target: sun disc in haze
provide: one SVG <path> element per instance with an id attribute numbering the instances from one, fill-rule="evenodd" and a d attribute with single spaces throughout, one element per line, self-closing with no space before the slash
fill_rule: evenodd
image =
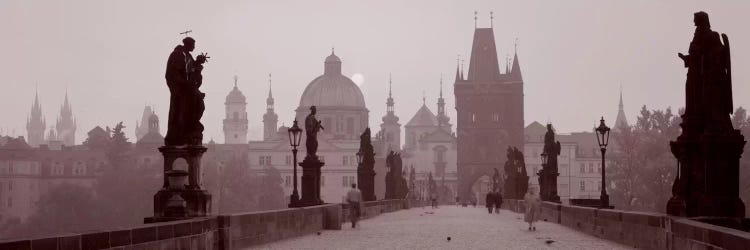
<path id="1" fill-rule="evenodd" d="M 360 73 L 356 73 L 352 75 L 351 80 L 361 88 L 364 83 L 365 79 L 363 75 Z"/>

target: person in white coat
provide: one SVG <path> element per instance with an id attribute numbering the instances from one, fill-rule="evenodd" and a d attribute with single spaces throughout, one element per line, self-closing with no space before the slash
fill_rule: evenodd
<path id="1" fill-rule="evenodd" d="M 527 192 L 524 197 L 526 211 L 525 212 L 524 221 L 528 222 L 529 226 L 528 230 L 536 230 L 534 222 L 538 221 L 541 206 L 541 202 L 540 198 L 536 193 L 534 187 L 529 187 Z"/>
<path id="2" fill-rule="evenodd" d="M 352 225 L 352 228 L 355 228 L 358 220 L 361 215 L 361 209 L 362 197 L 361 193 L 359 189 L 357 189 L 356 184 L 352 183 L 351 186 L 352 187 L 347 193 L 346 198 L 346 202 L 348 203 L 350 211 L 350 217 Z"/>

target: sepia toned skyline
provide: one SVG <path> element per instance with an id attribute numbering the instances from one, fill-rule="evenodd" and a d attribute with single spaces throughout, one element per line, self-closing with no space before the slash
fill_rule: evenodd
<path id="1" fill-rule="evenodd" d="M 398 1 L 359 2 L 333 1 L 230 2 L 219 4 L 196 1 L 174 1 L 153 3 L 148 1 L 108 2 L 93 1 L 53 2 L 2 1 L 0 5 L 0 30 L 5 34 L 0 43 L 7 59 L 0 62 L 3 92 L 0 104 L 2 134 L 26 135 L 25 124 L 37 87 L 44 115 L 50 125 L 56 119 L 67 90 L 78 123 L 77 142 L 82 142 L 88 130 L 98 125 L 112 126 L 120 121 L 125 121 L 127 134 L 134 141 L 135 120 L 140 119 L 144 104 L 152 105 L 165 122 L 169 93 L 164 80 L 164 63 L 170 51 L 184 37 L 178 34 L 188 29 L 197 41 L 195 53 L 206 52 L 212 57 L 206 65 L 202 91 L 206 93 L 205 140 L 222 141 L 221 120 L 224 116 L 224 99 L 233 86 L 235 74 L 239 77 L 238 86 L 247 97 L 251 139 L 260 139 L 268 85 L 268 73 L 272 74 L 276 110 L 282 123 L 290 125 L 304 87 L 323 71 L 323 61 L 333 47 L 342 61 L 343 74 L 351 77 L 358 73 L 364 81 L 360 86 L 370 113 L 370 126 L 375 127 L 385 113 L 389 74 L 392 75 L 396 114 L 403 121 L 408 120 L 422 104 L 423 92 L 428 106 L 434 113 L 442 76 L 448 113 L 455 122 L 453 86 L 457 55 L 469 57 L 474 27 L 474 11 L 478 11 L 477 27 L 493 26 L 502 71 L 506 55 L 513 57 L 515 42 L 525 83 L 525 123 L 551 121 L 560 132 L 588 131 L 602 115 L 612 125 L 616 116 L 620 85 L 623 91 L 626 113 L 632 124 L 642 105 L 661 110 L 669 105 L 675 110 L 684 104 L 685 70 L 676 52 L 686 52 L 692 33 L 692 13 L 703 10 L 711 14 L 712 29 L 728 34 L 732 45 L 734 105 L 748 107 L 750 74 L 742 70 L 749 65 L 750 51 L 741 45 L 750 43 L 750 34 L 741 21 L 750 4 L 737 1 L 687 2 L 675 1 L 661 2 L 639 1 L 627 3 L 585 1 L 520 3 L 497 1 L 417 1 L 405 3 Z M 494 21 L 490 22 L 489 11 L 494 11 Z"/>

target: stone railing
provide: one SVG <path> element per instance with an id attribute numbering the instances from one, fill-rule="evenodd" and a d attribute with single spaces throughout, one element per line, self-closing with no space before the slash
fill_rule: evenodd
<path id="1" fill-rule="evenodd" d="M 317 206 L 214 216 L 187 220 L 148 224 L 135 228 L 112 231 L 95 232 L 35 239 L 0 241 L 0 249 L 7 250 L 68 249 L 74 250 L 83 249 L 213 249 L 221 250 L 228 249 L 239 249 L 317 232 L 321 230 L 339 230 L 348 217 L 348 209 L 346 204 L 326 204 Z M 409 208 L 414 201 L 402 200 L 383 200 L 364 203 L 364 220 L 381 214 Z"/>
<path id="2" fill-rule="evenodd" d="M 654 213 L 635 212 L 611 209 L 601 209 L 586 207 L 565 205 L 543 201 L 541 208 L 540 218 L 545 221 L 557 223 L 576 230 L 605 239 L 641 249 L 747 249 L 750 244 L 750 233 L 730 228 L 717 226 L 690 219 Z M 503 204 L 503 208 L 520 213 L 525 213 L 525 202 L 520 200 L 507 200 Z"/>

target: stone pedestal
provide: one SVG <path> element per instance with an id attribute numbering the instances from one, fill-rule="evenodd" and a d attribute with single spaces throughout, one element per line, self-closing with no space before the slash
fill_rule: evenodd
<path id="1" fill-rule="evenodd" d="M 364 166 L 360 166 L 357 170 L 357 180 L 358 186 L 362 193 L 362 197 L 364 201 L 372 201 L 376 200 L 375 190 L 374 183 L 374 178 L 376 174 L 371 165 L 370 167 Z"/>
<path id="2" fill-rule="evenodd" d="M 744 138 L 739 131 L 734 129 L 728 132 L 712 134 L 708 133 L 697 134 L 683 133 L 677 140 L 670 143 L 672 152 L 680 163 L 679 176 L 673 185 L 673 195 L 667 205 L 667 212 L 672 215 L 692 217 L 745 217 L 745 205 L 739 197 L 739 160 L 742 154 L 745 142 Z"/>
<path id="3" fill-rule="evenodd" d="M 196 146 L 192 145 L 183 147 L 166 146 L 158 148 L 164 157 L 164 183 L 162 189 L 157 192 L 154 196 L 154 216 L 143 219 L 145 223 L 149 223 L 169 221 L 193 218 L 206 216 L 210 213 L 211 207 L 211 195 L 200 187 L 200 167 L 202 154 L 206 152 L 207 148 L 199 145 Z M 187 171 L 187 180 L 186 184 L 171 183 L 167 174 L 176 171 Z M 181 159 L 185 161 L 177 161 Z"/>
<path id="4" fill-rule="evenodd" d="M 559 173 L 552 173 L 552 171 L 548 171 L 544 169 L 538 173 L 539 177 L 539 182 L 540 190 L 539 192 L 541 200 L 546 201 L 561 203 L 560 197 L 557 192 L 557 178 L 559 175 Z"/>
<path id="5" fill-rule="evenodd" d="M 302 207 L 319 205 L 324 204 L 320 197 L 320 185 L 321 167 L 325 164 L 315 156 L 307 156 L 299 165 L 302 167 L 303 174 L 301 178 L 301 188 L 302 196 L 298 204 Z"/>

